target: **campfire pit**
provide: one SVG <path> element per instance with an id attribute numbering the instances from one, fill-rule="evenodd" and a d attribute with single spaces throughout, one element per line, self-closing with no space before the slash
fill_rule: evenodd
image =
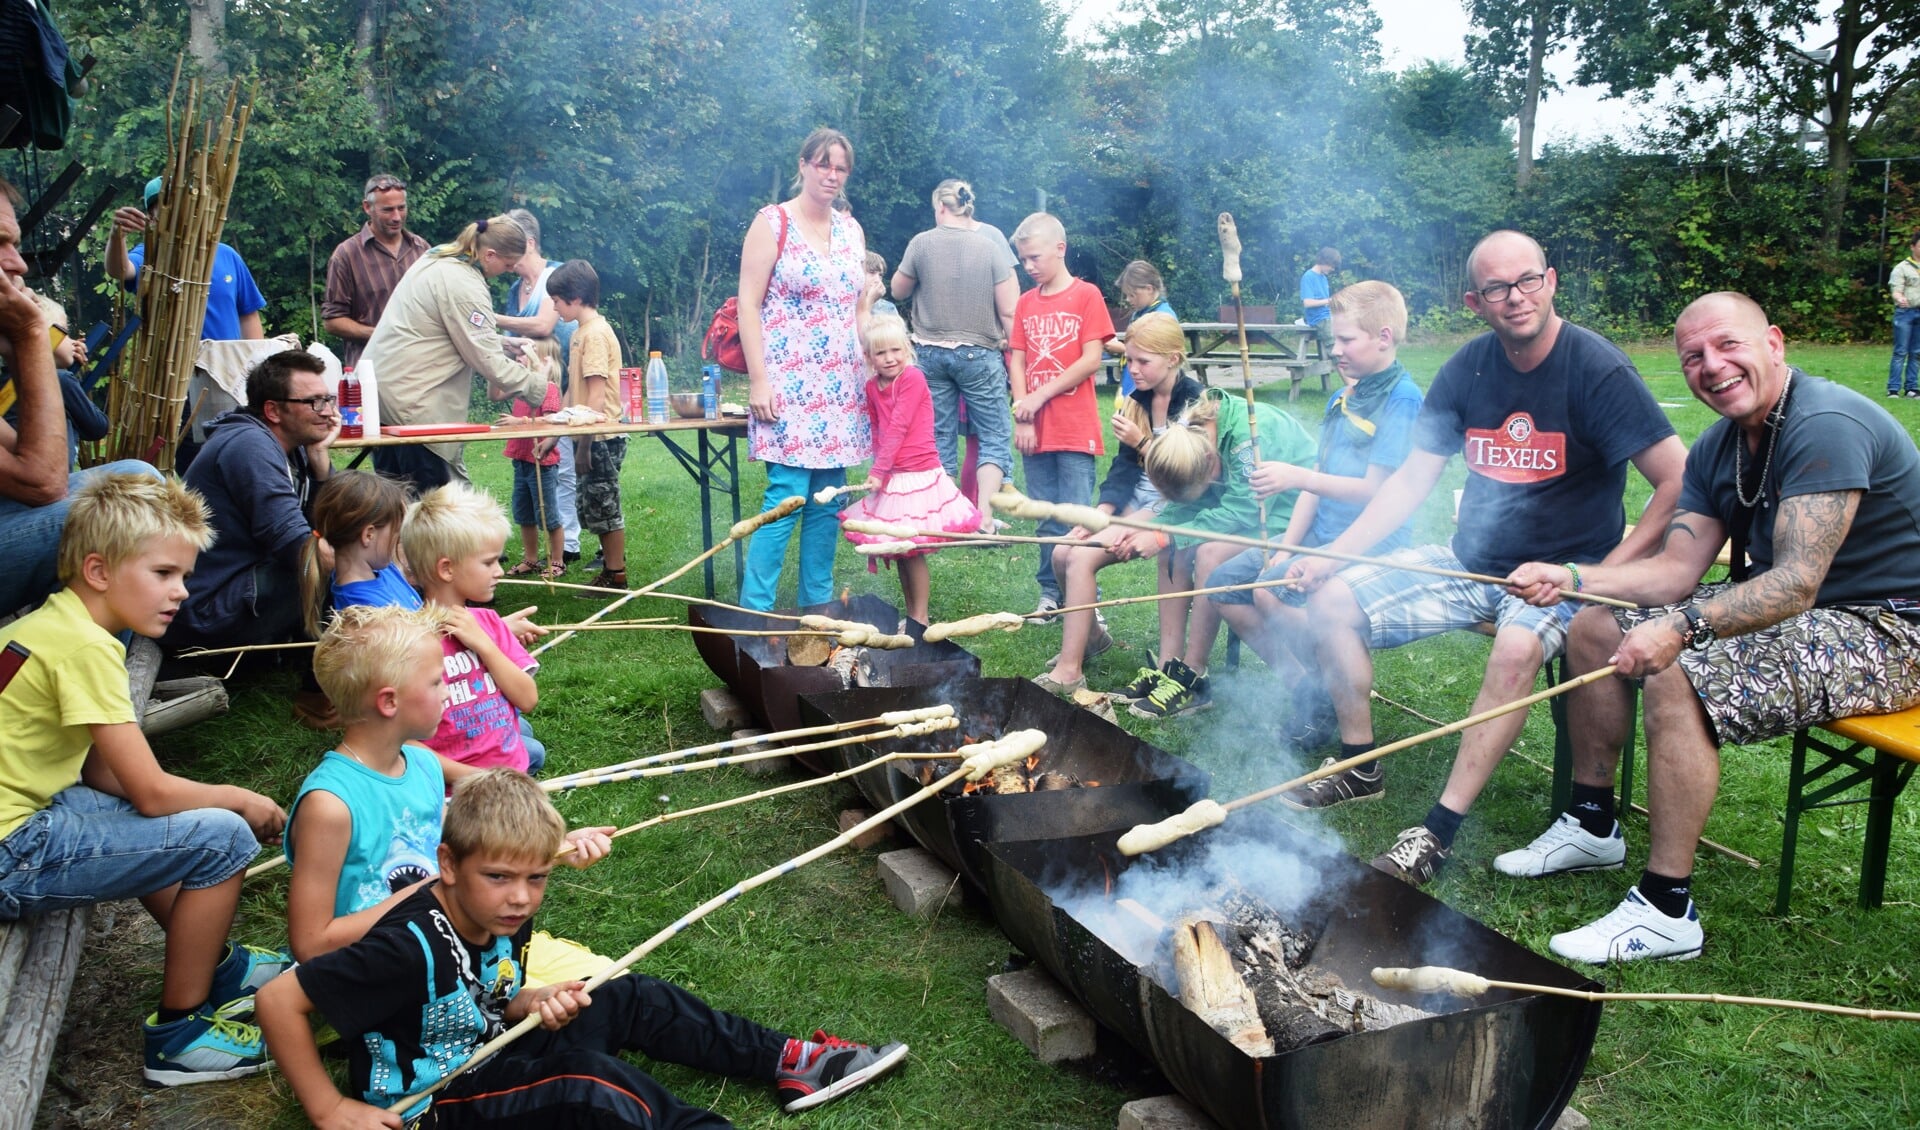
<path id="1" fill-rule="evenodd" d="M 898 819 L 915 839 L 978 887 L 984 883 L 983 845 L 1003 840 L 1032 839 L 1125 828 L 1166 818 L 1207 794 L 1207 773 L 1044 691 L 1027 680 L 967 678 L 932 686 L 861 689 L 805 695 L 800 705 L 806 724 L 854 720 L 884 712 L 951 703 L 961 728 L 935 737 L 862 743 L 828 751 L 837 769 L 850 768 L 895 750 L 964 750 L 965 742 L 992 739 L 1012 730 L 1032 728 L 1044 731 L 1050 740 L 1030 765 L 1010 767 L 972 789 L 953 788 L 939 800 L 911 808 Z M 897 763 L 853 778 L 875 808 L 892 804 L 923 787 L 923 763 Z"/>
<path id="2" fill-rule="evenodd" d="M 1272 820 L 1253 833 L 1224 825 L 1134 860 L 1117 853 L 1115 832 L 986 845 L 986 890 L 996 917 L 1009 938 L 1085 1004 L 1096 1018 L 1153 1059 L 1172 1084 L 1229 1130 L 1277 1130 L 1284 1127 L 1542 1129 L 1552 1125 L 1580 1078 L 1598 1026 L 1600 1004 L 1504 990 L 1470 1002 L 1443 995 L 1417 997 L 1376 987 L 1371 967 L 1443 964 L 1553 987 L 1595 988 L 1599 986 L 1317 839 Z"/>
<path id="3" fill-rule="evenodd" d="M 840 690 L 851 685 L 908 686 L 979 675 L 980 661 L 952 642 L 925 643 L 920 625 L 908 623 L 906 632 L 919 642 L 909 649 L 836 648 L 820 637 L 738 636 L 695 633 L 695 646 L 711 670 L 739 697 L 760 724 L 773 731 L 802 727 L 798 698 L 804 694 Z M 893 633 L 901 620 L 897 609 L 871 594 L 804 609 Z M 744 612 L 689 605 L 689 623 L 732 631 L 798 629 L 798 623 Z M 789 638 L 816 640 L 829 646 L 820 651 L 827 663 L 797 664 L 788 659 Z M 797 757 L 816 772 L 824 768 L 817 753 Z"/>

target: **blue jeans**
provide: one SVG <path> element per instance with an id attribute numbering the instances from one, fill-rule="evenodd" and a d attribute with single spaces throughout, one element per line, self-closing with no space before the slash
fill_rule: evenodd
<path id="1" fill-rule="evenodd" d="M 128 801 L 75 784 L 55 795 L 50 803 L 0 841 L 0 920 L 151 894 L 178 884 L 190 890 L 215 886 L 243 870 L 259 851 L 259 844 L 245 820 L 231 810 L 212 808 L 191 810 L 164 817 L 143 817 Z"/>
<path id="2" fill-rule="evenodd" d="M 1910 391 L 1920 390 L 1920 307 L 1896 309 L 1893 320 L 1893 344 L 1887 392 Z M 1904 382 L 1901 376 L 1904 364 Z"/>
<path id="3" fill-rule="evenodd" d="M 577 511 L 576 492 L 576 474 L 573 439 L 562 437 L 555 448 L 560 458 L 554 469 L 556 505 L 561 517 L 564 551 L 574 553 L 580 552 L 580 524 Z"/>
<path id="4" fill-rule="evenodd" d="M 1094 501 L 1096 461 L 1094 455 L 1078 452 L 1047 452 L 1025 455 L 1023 461 L 1028 496 L 1043 501 L 1089 505 Z M 1061 589 L 1052 567 L 1052 546 L 1041 546 L 1036 579 L 1042 594 L 1058 601 L 1061 597 Z M 1036 534 L 1043 537 L 1063 536 L 1073 527 L 1050 519 L 1037 524 Z"/>
<path id="5" fill-rule="evenodd" d="M 525 715 L 518 716 L 518 731 L 528 756 L 529 763 L 527 772 L 531 775 L 538 772 L 543 766 L 547 758 L 547 751 L 544 743 L 535 737 L 529 722 Z"/>
<path id="6" fill-rule="evenodd" d="M 795 513 L 762 526 L 752 535 L 740 588 L 740 603 L 747 608 L 762 611 L 774 609 L 779 580 L 795 525 L 800 525 L 797 603 L 801 606 L 824 604 L 833 599 L 833 567 L 840 540 L 837 505 L 815 503 L 813 495 L 823 488 L 843 485 L 846 480 L 845 468 L 805 468 L 766 462 L 767 483 L 762 512 L 778 505 L 783 499 L 797 495 L 807 498 L 806 506 Z"/>
<path id="7" fill-rule="evenodd" d="M 933 405 L 936 443 L 945 471 L 958 482 L 961 471 L 957 446 L 959 402 L 965 401 L 969 425 L 980 442 L 980 464 L 991 464 L 1008 473 L 1012 467 L 1012 420 L 1007 372 L 1002 354 L 996 350 L 972 346 L 948 348 L 915 343 L 915 355 L 926 377 Z"/>
<path id="8" fill-rule="evenodd" d="M 159 478 L 161 473 L 149 464 L 136 460 L 125 460 L 70 474 L 65 499 L 35 507 L 7 498 L 0 498 L 0 578 L 0 616 L 35 605 L 57 587 L 57 555 L 62 531 L 73 493 L 92 477 L 109 474 L 143 474 Z"/>

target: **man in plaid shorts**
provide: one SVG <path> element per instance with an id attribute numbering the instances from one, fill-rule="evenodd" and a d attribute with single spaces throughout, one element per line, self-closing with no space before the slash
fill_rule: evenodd
<path id="1" fill-rule="evenodd" d="M 1641 880 L 1611 914 L 1550 940 L 1555 954 L 1585 962 L 1697 956 L 1704 936 L 1690 890 L 1694 853 L 1718 789 L 1720 744 L 1743 744 L 1840 717 L 1898 711 L 1920 702 L 1920 453 L 1903 427 L 1868 397 L 1788 366 L 1781 331 L 1744 295 L 1718 292 L 1695 301 L 1678 319 L 1674 340 L 1692 394 L 1720 415 L 1687 456 L 1682 494 L 1657 556 L 1571 573 L 1565 566 L 1531 562 L 1513 571 L 1511 589 L 1539 607 L 1555 606 L 1558 585 L 1628 599 L 1644 607 L 1622 613 L 1591 606 L 1573 618 L 1568 663 L 1578 673 L 1617 663 L 1621 678 L 1593 684 L 1570 697 L 1576 788 L 1606 805 L 1598 819 L 1571 809 L 1530 845 L 1495 860 L 1503 873 L 1530 876 L 1622 867 L 1625 849 L 1611 815 L 1614 772 L 1633 718 L 1628 678 L 1644 680 L 1651 852 Z M 1734 544 L 1732 583 L 1698 586 L 1728 536 Z"/>
<path id="2" fill-rule="evenodd" d="M 1503 577 L 1529 558 L 1590 563 L 1631 560 L 1653 551 L 1678 498 L 1685 448 L 1627 357 L 1605 339 L 1559 318 L 1552 305 L 1558 279 L 1537 242 L 1519 232 L 1500 231 L 1483 238 L 1469 257 L 1466 303 L 1493 331 L 1465 344 L 1437 373 L 1415 425 L 1414 448 L 1361 514 L 1328 549 L 1361 554 L 1410 518 L 1438 482 L 1451 455 L 1461 453 L 1469 471 L 1451 544 L 1400 549 L 1385 560 Z M 1312 592 L 1307 605 L 1315 655 L 1337 718 L 1342 758 L 1374 749 L 1369 694 L 1374 679 L 1371 652 L 1451 630 L 1494 624 L 1495 637 L 1474 713 L 1505 706 L 1531 692 L 1539 666 L 1561 652 L 1571 609 L 1532 606 L 1500 585 L 1444 578 L 1383 565 L 1341 568 L 1328 558 L 1300 556 L 1288 568 Z M 1449 779 L 1423 822 L 1402 832 L 1393 847 L 1373 861 L 1374 867 L 1413 883 L 1427 883 L 1444 862 L 1466 813 L 1524 725 L 1524 712 L 1515 712 L 1465 731 Z M 1378 762 L 1288 793 L 1282 800 L 1304 810 L 1382 796 L 1386 784 Z M 1623 541 L 1625 476 L 1629 462 L 1656 488 L 1634 536 Z"/>

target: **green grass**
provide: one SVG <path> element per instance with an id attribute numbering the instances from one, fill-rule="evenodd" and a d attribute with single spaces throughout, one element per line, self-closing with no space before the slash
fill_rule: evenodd
<path id="1" fill-rule="evenodd" d="M 884 901 L 868 854 L 847 850 L 784 877 L 711 916 L 653 954 L 641 968 L 778 1028 L 910 1041 L 915 1057 L 901 1076 L 805 1119 L 817 1127 L 1108 1127 L 1132 1091 L 1106 1077 L 1039 1066 L 985 1015 L 984 978 L 1000 970 L 1011 948 L 982 909 L 951 904 L 930 924 L 903 918 Z M 1920 1009 L 1912 949 L 1920 928 L 1920 841 L 1912 798 L 1898 806 L 1886 908 L 1869 914 L 1854 907 L 1864 808 L 1829 809 L 1805 819 L 1792 916 L 1772 916 L 1786 761 L 1785 741 L 1725 750 L 1724 786 L 1706 835 L 1762 860 L 1758 870 L 1703 850 L 1695 880 L 1709 941 L 1693 962 L 1632 966 L 1610 975 L 1628 990 L 1723 992 Z M 1908 1080 L 1920 1049 L 1920 1027 L 1698 1005 L 1609 1005 L 1576 1105 L 1602 1127 L 1782 1125 L 1872 1127 L 1920 1123 L 1920 1089 Z M 726 886 L 831 837 L 851 787 L 835 785 L 635 834 L 590 871 L 558 871 L 539 925 L 615 955 Z M 697 711 L 697 692 L 716 683 L 683 635 L 595 632 L 546 654 L 535 724 L 559 773 L 712 739 Z M 1628 817 L 1629 871 L 1528 884 L 1491 872 L 1490 857 L 1535 835 L 1546 821 L 1548 774 L 1510 758 L 1481 797 L 1433 894 L 1531 947 L 1612 907 L 1645 859 L 1645 820 Z M 289 673 L 271 672 L 236 683 L 233 713 L 156 743 L 169 766 L 200 779 L 236 781 L 287 800 L 324 745 L 288 719 Z M 1220 677 L 1216 709 L 1187 722 L 1122 724 L 1213 771 L 1220 799 L 1280 780 L 1300 767 L 1265 738 L 1274 688 L 1251 656 L 1238 673 Z M 698 551 L 693 486 L 656 443 L 632 444 L 625 477 L 630 573 L 636 583 L 664 573 Z M 1487 643 L 1461 633 L 1378 656 L 1378 691 L 1442 721 L 1464 716 L 1476 690 Z M 1364 858 L 1379 852 L 1432 804 L 1457 745 L 1449 738 L 1392 757 L 1387 800 L 1330 813 L 1325 826 Z M 1032 551 L 960 551 L 934 558 L 932 610 L 936 620 L 1032 605 Z M 627 824 L 663 810 L 752 791 L 766 780 L 723 771 L 583 789 L 559 801 L 570 822 Z M 792 1126 L 763 1090 L 659 1066 L 668 1086 L 748 1127 Z M 1110 689 L 1128 680 L 1155 634 L 1152 604 L 1115 609 L 1110 620 L 1122 646 L 1090 664 L 1091 684 Z M 1880 397 L 1887 354 L 1876 347 L 1792 347 L 1798 365 Z M 1031 676 L 1057 645 L 1057 631 L 1030 628 L 972 640 L 989 676 Z M 1668 345 L 1631 350 L 1683 437 L 1691 440 L 1712 418 L 1688 396 Z M 279 940 L 284 879 L 250 885 L 240 931 L 252 942 Z M 599 603 L 502 586 L 502 609 L 537 602 L 543 621 L 579 620 Z M 277 1126 L 303 1124 L 284 1086 L 257 1080 L 233 1084 Z M 838 585 L 897 599 L 892 577 L 843 552 Z M 496 447 L 468 449 L 475 478 L 503 498 L 511 476 Z M 1463 474 L 1457 463 L 1421 517 L 1429 537 L 1451 529 L 1447 505 Z M 1517 752 L 1550 764 L 1554 736 L 1545 710 L 1535 710 Z M 1381 742 L 1428 730 L 1429 724 L 1383 704 L 1374 713 Z M 1444 342 L 1407 348 L 1402 357 L 1424 385 L 1452 347 Z M 1107 596 L 1149 592 L 1148 569 L 1103 572 Z M 1324 402 L 1315 390 L 1290 409 L 1312 425 Z M 735 592 L 731 554 L 722 557 L 721 594 Z M 639 604 L 637 614 L 681 616 L 679 606 Z M 748 468 L 749 511 L 763 479 Z M 1905 421 L 1920 411 L 1904 401 L 1889 406 Z M 1648 494 L 1634 475 L 1630 511 Z M 697 574 L 675 586 L 696 593 Z"/>

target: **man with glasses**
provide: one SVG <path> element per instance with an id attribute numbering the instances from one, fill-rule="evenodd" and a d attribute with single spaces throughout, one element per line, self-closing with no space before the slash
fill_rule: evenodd
<path id="1" fill-rule="evenodd" d="M 350 366 L 356 363 L 401 277 L 429 248 L 424 238 L 405 229 L 408 211 L 406 182 L 384 172 L 368 179 L 363 190 L 362 208 L 367 218 L 360 231 L 338 244 L 330 256 L 322 315 L 327 330 L 343 339 L 342 364 Z"/>
<path id="2" fill-rule="evenodd" d="M 1503 577 L 1529 559 L 1568 563 L 1577 588 L 1579 565 L 1630 560 L 1657 551 L 1679 493 L 1686 450 L 1628 358 L 1599 335 L 1566 322 L 1553 309 L 1557 278 L 1536 241 L 1518 232 L 1500 230 L 1482 239 L 1469 257 L 1466 303 L 1492 330 L 1461 347 L 1437 372 L 1416 424 L 1414 449 L 1349 528 L 1326 548 L 1360 554 L 1407 521 L 1438 483 L 1451 455 L 1462 453 L 1468 473 L 1452 542 L 1398 551 L 1389 559 Z M 1373 682 L 1372 649 L 1393 647 L 1448 630 L 1494 625 L 1494 642 L 1473 714 L 1498 708 L 1531 693 L 1539 666 L 1562 651 L 1575 602 L 1536 608 L 1499 586 L 1413 573 L 1386 566 L 1341 566 L 1330 559 L 1302 556 L 1289 569 L 1311 592 L 1307 607 L 1317 656 L 1338 721 L 1343 759 L 1375 748 L 1368 696 Z M 1465 731 L 1447 785 L 1422 824 L 1407 829 L 1373 866 L 1417 885 L 1429 881 L 1447 857 L 1462 819 L 1525 723 L 1524 712 L 1515 712 Z M 1378 762 L 1298 789 L 1282 798 L 1296 808 L 1315 809 L 1385 795 L 1384 774 Z M 1637 529 L 1623 542 L 1626 464 L 1632 463 L 1655 489 Z"/>
<path id="3" fill-rule="evenodd" d="M 169 650 L 278 642 L 294 637 L 300 626 L 299 578 L 305 549 L 312 537 L 308 510 L 315 490 L 331 473 L 330 446 L 340 431 L 336 400 L 320 359 L 301 350 L 286 350 L 264 358 L 248 373 L 246 406 L 218 417 L 208 427 L 208 441 L 186 474 L 185 483 L 206 498 L 217 537 L 212 547 L 200 554 L 188 594 L 162 644 Z"/>

